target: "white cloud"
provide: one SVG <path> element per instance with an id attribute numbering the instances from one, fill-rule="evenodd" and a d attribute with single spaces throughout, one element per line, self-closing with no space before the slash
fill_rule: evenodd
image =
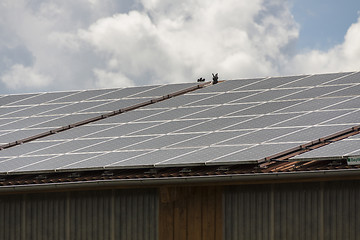
<path id="1" fill-rule="evenodd" d="M 342 44 L 335 46 L 327 51 L 322 51 L 314 50 L 304 53 L 296 55 L 289 63 L 286 70 L 290 73 L 324 73 L 328 72 L 349 71 L 356 71 L 360 70 L 360 16 L 357 22 L 351 25 L 348 30 L 344 38 L 344 42 Z"/>
<path id="2" fill-rule="evenodd" d="M 126 0 L 122 1 L 106 0 L 50 1 L 40 0 L 32 2 L 24 0 L 2 0 L 0 4 L 0 51 L 0 77 L 5 86 L 13 91 L 54 90 L 119 87 L 165 83 L 194 82 L 200 77 L 210 78 L 212 72 L 219 72 L 220 79 L 228 79 L 288 74 L 357 70 L 359 65 L 360 20 L 349 28 L 343 43 L 325 52 L 315 50 L 299 54 L 295 52 L 296 41 L 299 36 L 299 27 L 293 18 L 286 0 L 256 0 L 252 1 L 240 0 L 186 0 L 182 1 L 162 0 Z M 20 84 L 20 80 L 10 83 L 10 79 L 19 79 L 25 72 L 32 75 L 27 82 Z M 33 80 L 35 84 L 26 84 Z M 34 79 L 36 75 L 40 80 Z"/>
<path id="3" fill-rule="evenodd" d="M 8 88 L 13 89 L 20 89 L 33 88 L 44 87 L 48 85 L 51 81 L 51 79 L 47 76 L 41 74 L 32 68 L 28 67 L 24 67 L 23 65 L 16 64 L 6 73 L 1 77 L 1 80 Z"/>
<path id="4" fill-rule="evenodd" d="M 135 84 L 134 83 L 120 72 L 109 72 L 102 70 L 98 69 L 94 69 L 94 73 L 97 79 L 95 83 L 95 86 L 99 88 L 107 88 L 126 87 L 132 86 Z"/>

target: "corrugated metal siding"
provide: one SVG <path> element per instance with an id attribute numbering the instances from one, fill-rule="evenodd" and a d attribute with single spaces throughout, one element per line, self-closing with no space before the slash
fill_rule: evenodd
<path id="1" fill-rule="evenodd" d="M 115 239 L 133 239 L 137 240 L 158 238 L 158 195 L 156 190 L 118 190 L 98 191 L 51 193 L 25 194 L 19 195 L 0 195 L 0 239 L 19 240 L 35 239 L 33 240 L 51 239 L 57 240 L 64 239 L 68 240 Z"/>
<path id="2" fill-rule="evenodd" d="M 257 185 L 249 186 L 232 186 L 227 188 L 224 193 L 225 235 L 225 239 L 231 239 L 235 240 L 246 239 L 271 239 L 275 240 L 284 239 L 332 239 L 360 239 L 360 181 L 344 181 L 342 182 L 296 183 L 292 184 Z"/>

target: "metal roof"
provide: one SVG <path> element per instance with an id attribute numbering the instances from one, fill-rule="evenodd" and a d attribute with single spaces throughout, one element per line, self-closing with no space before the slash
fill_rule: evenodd
<path id="1" fill-rule="evenodd" d="M 173 168 L 253 164 L 257 165 L 267 161 L 278 160 L 300 159 L 311 161 L 314 157 L 353 156 L 359 155 L 359 141 L 355 136 L 359 133 L 360 117 L 360 72 L 341 73 L 222 81 L 215 85 L 206 84 L 176 84 L 128 88 L 0 96 L 0 174 L 6 175 L 47 174 L 57 172 L 157 168 Z M 336 149 L 347 149 L 345 153 L 336 151 Z M 320 149 L 332 149 L 333 151 L 324 150 L 322 154 Z"/>

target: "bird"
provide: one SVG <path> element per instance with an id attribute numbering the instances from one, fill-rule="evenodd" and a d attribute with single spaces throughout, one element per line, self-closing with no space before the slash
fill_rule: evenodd
<path id="1" fill-rule="evenodd" d="M 215 73 L 212 73 L 213 79 L 212 84 L 217 84 L 218 82 L 218 73 L 214 74 Z"/>
<path id="2" fill-rule="evenodd" d="M 205 80 L 205 79 L 201 77 L 202 78 L 197 79 L 197 82 L 204 82 Z"/>

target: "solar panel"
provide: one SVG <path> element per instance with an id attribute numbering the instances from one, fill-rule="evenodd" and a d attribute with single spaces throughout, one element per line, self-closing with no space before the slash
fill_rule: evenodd
<path id="1" fill-rule="evenodd" d="M 83 149 L 78 147 L 74 148 L 74 152 L 79 152 L 77 153 L 84 152 L 100 152 L 113 151 L 118 150 L 137 143 L 151 139 L 154 136 L 138 136 L 134 137 L 123 137 L 112 139 L 96 139 L 82 140 L 85 141 L 94 141 L 94 143 L 99 143 L 92 146 L 84 145 Z"/>
<path id="2" fill-rule="evenodd" d="M 182 118 L 186 118 L 187 116 L 200 111 L 208 109 L 208 107 L 185 107 L 183 108 L 179 108 L 166 110 L 158 114 L 155 114 L 148 117 L 145 117 L 141 120 L 144 121 L 162 121 L 175 119 Z"/>
<path id="3" fill-rule="evenodd" d="M 29 172 L 80 169 L 88 169 L 179 166 L 212 164 L 255 163 L 261 159 L 307 142 L 315 140 L 353 126 L 360 118 L 358 72 L 323 75 L 280 77 L 264 79 L 249 79 L 226 81 L 156 103 L 67 130 L 27 143 L 0 151 L 0 163 L 7 165 L 0 171 Z M 0 105 L 0 142 L 12 141 L 52 129 L 85 120 L 109 112 L 196 85 L 196 83 L 178 84 L 117 89 L 110 89 L 26 95 L 9 95 L 0 97 L 0 102 L 8 105 Z M 353 153 L 359 151 L 353 147 L 360 138 L 349 138 L 345 143 Z M 27 156 L 28 161 L 23 160 L 23 156 Z"/>
<path id="4" fill-rule="evenodd" d="M 310 126 L 322 123 L 322 122 L 326 122 L 337 117 L 339 117 L 345 114 L 350 112 L 350 110 L 334 110 L 332 111 L 323 111 L 307 113 L 300 116 L 275 125 L 273 125 L 277 127 L 298 126 Z"/>
<path id="5" fill-rule="evenodd" d="M 240 101 L 237 99 L 240 99 L 256 93 L 258 92 L 256 91 L 252 91 L 254 92 L 248 91 L 245 92 L 231 92 L 225 93 L 210 97 L 203 100 L 199 101 L 189 104 L 186 105 L 191 106 L 196 106 L 211 105 L 215 105 L 220 104 L 229 103 L 233 101 L 237 100 L 236 102 Z"/>
<path id="6" fill-rule="evenodd" d="M 155 149 L 159 149 L 169 147 L 174 144 L 182 142 L 195 137 L 203 135 L 204 134 L 174 134 L 170 135 L 165 135 L 153 138 L 147 141 L 139 143 L 123 148 L 125 150 L 138 150 Z M 189 146 L 192 147 L 197 146 L 195 145 L 193 146 Z"/>
<path id="7" fill-rule="evenodd" d="M 213 107 L 196 108 L 199 110 L 198 111 L 186 116 L 182 117 L 183 118 L 189 119 L 202 118 L 212 118 L 224 116 L 228 114 L 233 114 L 231 113 L 237 112 L 250 107 L 254 106 L 254 104 L 234 104 L 230 105 L 222 105 Z"/>
<path id="8" fill-rule="evenodd" d="M 20 156 L 22 157 L 13 158 L 6 161 L 0 162 L 0 173 L 6 173 L 9 171 L 11 171 L 29 164 L 38 162 L 46 159 L 52 156 Z"/>
<path id="9" fill-rule="evenodd" d="M 176 120 L 167 122 L 139 131 L 129 135 L 145 135 L 164 134 L 174 132 L 183 129 L 194 126 L 195 125 L 202 122 L 202 120 Z"/>
<path id="10" fill-rule="evenodd" d="M 29 163 L 25 163 L 25 165 L 16 169 L 15 169 L 10 172 L 31 172 L 50 171 L 54 171 L 54 170 L 67 165 L 71 164 L 75 162 L 79 162 L 85 159 L 91 158 L 92 157 L 99 156 L 99 154 L 87 153 L 85 154 L 69 154 L 52 157 L 37 159 L 35 156 L 35 159 L 39 160 L 36 162 L 32 161 L 29 165 Z M 34 159 L 34 157 L 33 157 L 30 159 Z"/>
<path id="11" fill-rule="evenodd" d="M 317 99 L 312 99 L 301 102 L 297 104 L 295 104 L 287 108 L 282 109 L 277 112 L 283 112 L 307 112 L 322 109 L 329 106 L 348 100 L 350 98 L 315 98 Z"/>
<path id="12" fill-rule="evenodd" d="M 289 95 L 285 97 L 281 98 L 281 100 L 285 100 L 302 99 L 306 99 L 320 97 L 324 95 L 328 95 L 329 93 L 334 92 L 343 88 L 343 86 L 319 86 L 312 88 L 308 89 Z"/>
<path id="13" fill-rule="evenodd" d="M 64 97 L 75 93 L 73 92 L 55 92 L 53 93 L 45 93 L 39 94 L 33 97 L 29 98 L 19 101 L 8 104 L 9 105 L 31 105 L 45 103 L 52 100 Z"/>
<path id="14" fill-rule="evenodd" d="M 204 148 L 199 149 L 188 154 L 175 157 L 175 158 L 158 163 L 154 165 L 160 167 L 175 166 L 182 166 L 201 165 L 210 162 L 215 159 L 244 149 L 248 147 L 247 145 L 239 145 L 237 146 L 212 146 Z"/>
<path id="15" fill-rule="evenodd" d="M 223 141 L 219 143 L 216 144 L 218 145 L 231 145 L 250 144 L 254 144 L 261 143 L 272 140 L 272 139 L 277 138 L 295 131 L 299 130 L 301 128 L 274 128 L 270 129 L 263 129 L 249 132 L 249 133 L 236 137 L 226 141 Z"/>
<path id="16" fill-rule="evenodd" d="M 215 159 L 211 161 L 207 162 L 207 164 L 217 164 L 222 163 L 220 164 L 247 163 L 252 163 L 255 161 L 265 158 L 266 156 L 270 156 L 292 148 L 299 145 L 296 143 L 278 143 L 276 144 L 267 144 L 251 145 L 247 148 L 238 152 Z"/>
<path id="17" fill-rule="evenodd" d="M 297 87 L 301 87 L 314 86 L 322 84 L 330 81 L 335 79 L 339 79 L 340 78 L 348 75 L 352 73 L 332 73 L 330 74 L 319 74 L 311 76 L 301 79 L 297 81 L 292 82 L 288 84 L 283 85 L 282 87 L 290 87 L 288 88 Z"/>
<path id="18" fill-rule="evenodd" d="M 327 94 L 324 96 L 331 97 L 348 96 L 359 96 L 360 94 L 360 85 L 356 85 L 354 86 L 350 86 L 341 90 Z"/>
<path id="19" fill-rule="evenodd" d="M 181 142 L 179 142 L 170 146 L 170 148 L 192 147 L 203 147 L 208 146 L 233 138 L 243 135 L 250 132 L 251 131 L 231 131 L 229 132 L 212 132 L 204 134 L 199 135 L 198 137 L 194 138 Z"/>
<path id="20" fill-rule="evenodd" d="M 347 99 L 341 102 L 325 108 L 323 109 L 354 109 L 358 109 L 360 105 L 360 97 L 356 97 L 351 99 L 347 98 L 344 99 Z"/>
<path id="21" fill-rule="evenodd" d="M 30 98 L 38 95 L 40 94 L 24 94 L 22 95 L 10 95 L 4 96 L 1 98 L 0 99 L 0 106 L 7 105 L 16 105 L 15 103 L 20 101 L 24 99 L 30 99 Z"/>
<path id="22" fill-rule="evenodd" d="M 358 73 L 348 75 L 345 77 L 344 77 L 337 79 L 324 83 L 324 85 L 330 85 L 345 84 L 356 83 L 360 83 L 360 72 L 356 72 Z"/>
<path id="23" fill-rule="evenodd" d="M 255 107 L 248 108 L 237 113 L 244 115 L 248 115 L 265 114 L 274 112 L 288 107 L 301 102 L 302 101 L 275 101 L 273 102 L 268 102 L 254 106 Z"/>
<path id="24" fill-rule="evenodd" d="M 48 102 L 53 103 L 70 103 L 77 102 L 101 96 L 110 92 L 116 91 L 118 89 L 100 89 L 96 90 L 92 90 L 78 91 L 73 94 L 60 98 L 50 101 Z"/>
<path id="25" fill-rule="evenodd" d="M 60 166 L 62 165 L 57 166 L 58 171 L 59 170 L 64 169 L 88 169 L 99 168 L 103 169 L 104 167 L 105 166 L 128 159 L 134 157 L 150 152 L 151 151 L 125 151 L 121 152 L 111 152 L 100 155 L 93 155 L 92 157 L 77 161 L 67 161 L 66 160 L 65 165 Z M 69 155 L 68 158 L 72 157 L 74 155 Z M 88 155 L 87 153 L 85 156 Z"/>
<path id="26" fill-rule="evenodd" d="M 52 146 L 57 145 L 65 141 L 59 141 L 39 142 L 41 141 L 35 142 L 36 141 L 20 145 L 0 151 L 0 157 L 10 157 L 19 156 L 24 154 L 28 154 L 37 150 L 41 149 L 45 149 Z M 46 154 L 48 153 L 47 151 Z"/>
<path id="27" fill-rule="evenodd" d="M 301 114 L 295 113 L 290 113 L 286 114 L 273 114 L 258 116 L 252 117 L 248 117 L 248 120 L 232 126 L 224 128 L 224 130 L 235 130 L 250 129 L 263 128 L 271 126 L 280 122 L 282 122 L 300 115 Z"/>
<path id="28" fill-rule="evenodd" d="M 152 152 L 141 155 L 130 159 L 107 165 L 106 168 L 123 167 L 131 167 L 135 166 L 140 167 L 152 167 L 156 164 L 160 164 L 161 162 L 169 160 L 173 158 L 181 156 L 187 154 L 189 154 L 196 150 L 196 148 L 185 148 L 183 149 L 170 149 L 156 150 Z"/>
<path id="29" fill-rule="evenodd" d="M 327 158 L 325 159 L 334 158 L 340 158 L 344 156 L 357 156 L 359 152 L 360 140 L 360 139 L 357 139 L 351 140 L 346 139 L 341 141 L 335 142 L 330 144 L 305 153 L 292 158 L 293 160 L 306 159 L 310 159 Z"/>
<path id="30" fill-rule="evenodd" d="M 276 89 L 274 90 L 269 90 L 254 94 L 250 96 L 240 100 L 241 103 L 248 102 L 264 102 L 269 101 L 280 98 L 285 97 L 294 93 L 300 92 L 303 90 L 301 89 Z M 235 101 L 235 102 L 239 102 L 240 101 Z"/>
<path id="31" fill-rule="evenodd" d="M 39 105 L 31 106 L 24 108 L 25 107 L 20 107 L 22 110 L 17 111 L 6 115 L 6 117 L 12 117 L 10 118 L 17 117 L 25 117 L 37 115 L 42 115 L 41 113 L 47 112 L 64 106 L 64 104 L 47 104 L 43 105 Z"/>
<path id="32" fill-rule="evenodd" d="M 240 90 L 251 90 L 268 89 L 275 88 L 285 84 L 288 83 L 295 81 L 302 78 L 307 77 L 305 76 L 291 76 L 287 77 L 275 77 L 266 79 L 244 87 Z"/>
<path id="33" fill-rule="evenodd" d="M 231 117 L 229 118 L 217 118 L 209 120 L 207 120 L 197 125 L 189 125 L 189 127 L 188 128 L 184 128 L 177 131 L 178 133 L 193 132 L 206 132 L 215 131 L 229 126 L 234 125 L 247 120 L 250 118 L 248 117 Z M 187 120 L 187 121 L 191 121 L 190 120 Z M 191 120 L 192 121 L 194 121 L 195 120 Z"/>
<path id="34" fill-rule="evenodd" d="M 145 129 L 161 124 L 161 122 L 146 122 L 142 123 L 130 123 L 124 124 L 117 126 L 107 126 L 107 128 L 102 131 L 100 131 L 93 133 L 88 132 L 88 134 L 85 138 L 99 138 L 114 137 L 118 137 L 126 135 L 132 133 L 140 131 L 143 129 Z"/>

